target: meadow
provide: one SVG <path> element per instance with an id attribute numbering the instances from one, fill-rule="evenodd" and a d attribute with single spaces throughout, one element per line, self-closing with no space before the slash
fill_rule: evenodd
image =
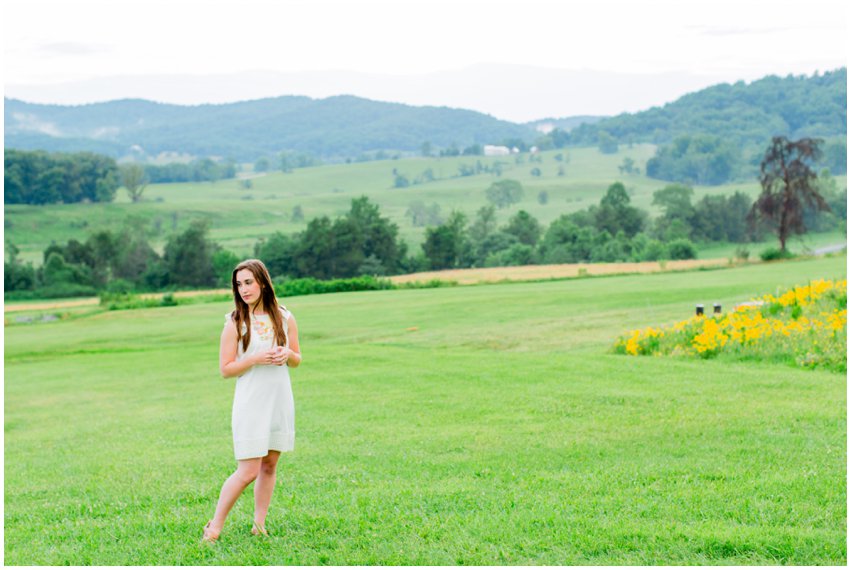
<path id="1" fill-rule="evenodd" d="M 690 316 L 696 303 L 721 302 L 725 307 L 815 278 L 845 278 L 846 257 L 833 257 L 678 273 L 595 277 L 558 281 L 318 295 L 283 300 L 298 318 L 305 364 L 292 372 L 297 414 L 296 450 L 282 459 L 265 540 L 250 536 L 252 498 L 247 494 L 237 504 L 217 546 L 200 545 L 201 527 L 211 516 L 221 483 L 234 467 L 229 426 L 233 381 L 218 377 L 218 339 L 228 302 L 100 313 L 71 320 L 5 328 L 5 563 L 15 565 L 219 564 L 394 565 L 753 564 L 846 565 L 846 376 L 777 364 L 663 357 L 629 357 L 611 353 L 613 340 L 629 329 L 674 323 Z"/>
<path id="2" fill-rule="evenodd" d="M 478 209 L 487 204 L 484 191 L 499 178 L 489 173 L 459 177 L 459 166 L 502 162 L 502 177 L 521 181 L 526 192 L 521 202 L 497 212 L 498 223 L 503 224 L 519 209 L 524 209 L 546 225 L 561 215 L 597 204 L 609 185 L 616 181 L 624 182 L 635 206 L 657 213 L 651 204 L 653 192 L 667 183 L 636 174 L 621 174 L 617 167 L 629 156 L 641 167 L 654 154 L 655 146 L 641 143 L 631 148 L 623 145 L 616 154 L 604 155 L 595 148 L 580 148 L 540 152 L 540 162 L 530 162 L 528 154 L 521 155 L 522 164 L 516 164 L 517 157 L 478 157 L 408 158 L 348 164 L 334 164 L 294 170 L 290 173 L 275 172 L 251 178 L 251 189 L 241 188 L 239 179 L 199 183 L 149 185 L 141 203 L 131 203 L 123 189 L 119 190 L 115 202 L 41 206 L 5 205 L 6 236 L 21 250 L 20 258 L 40 264 L 43 250 L 53 241 L 63 243 L 72 238 L 82 240 L 99 228 L 117 229 L 129 219 L 144 220 L 154 234 L 151 242 L 160 250 L 169 234 L 186 228 L 193 219 L 204 218 L 211 222 L 211 238 L 241 257 L 251 255 L 258 239 L 277 231 L 292 233 L 305 229 L 308 220 L 325 214 L 333 218 L 348 211 L 352 199 L 364 194 L 381 207 L 382 214 L 397 224 L 411 251 L 418 251 L 424 235 L 424 227 L 414 227 L 405 213 L 413 200 L 439 204 L 444 218 L 455 208 L 472 219 Z M 740 190 L 756 197 L 759 188 L 756 180 L 716 187 L 695 187 L 695 202 L 705 194 L 729 194 Z M 394 189 L 394 170 L 412 180 L 430 168 L 436 181 Z M 736 246 L 722 246 L 703 258 L 730 257 Z M 293 207 L 301 206 L 305 221 L 292 221 Z M 844 234 L 825 239 L 828 244 L 844 242 Z M 539 204 L 538 193 L 546 191 L 549 202 Z M 567 155 L 567 163 L 556 161 L 557 154 Z M 847 178 L 837 176 L 837 182 L 842 188 Z M 532 176 L 532 168 L 540 168 L 541 176 Z M 559 167 L 564 166 L 564 176 L 558 176 Z"/>

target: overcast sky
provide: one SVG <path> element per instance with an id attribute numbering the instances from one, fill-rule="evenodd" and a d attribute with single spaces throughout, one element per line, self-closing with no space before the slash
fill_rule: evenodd
<path id="1" fill-rule="evenodd" d="M 300 1 L 228 0 L 63 0 L 3 0 L 5 84 L 8 95 L 14 86 L 35 86 L 122 75 L 173 74 L 217 74 L 257 70 L 284 72 L 339 70 L 388 74 L 417 74 L 460 69 L 480 63 L 529 65 L 562 70 L 593 70 L 644 74 L 670 72 L 734 80 L 752 80 L 768 74 L 809 74 L 845 66 L 848 54 L 848 11 L 845 1 L 686 0 L 629 2 L 598 0 L 560 1 L 529 0 L 506 2 L 495 0 Z M 105 98 L 93 88 L 91 101 Z M 660 90 L 660 103 L 671 97 Z M 51 98 L 62 98 L 55 89 Z"/>

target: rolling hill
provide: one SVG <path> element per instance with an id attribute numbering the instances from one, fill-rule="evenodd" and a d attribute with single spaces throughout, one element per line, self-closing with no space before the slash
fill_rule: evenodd
<path id="1" fill-rule="evenodd" d="M 77 106 L 32 104 L 12 99 L 5 99 L 5 144 L 7 148 L 102 152 L 117 157 L 139 152 L 149 156 L 167 153 L 228 157 L 251 162 L 261 156 L 293 151 L 334 159 L 353 158 L 364 152 L 383 150 L 418 152 L 424 142 L 430 142 L 435 148 L 497 143 L 508 138 L 529 139 L 535 134 L 533 128 L 499 120 L 479 112 L 441 107 L 420 107 L 375 101 L 345 95 L 320 99 L 298 96 L 288 96 L 227 104 L 186 106 L 131 99 Z"/>

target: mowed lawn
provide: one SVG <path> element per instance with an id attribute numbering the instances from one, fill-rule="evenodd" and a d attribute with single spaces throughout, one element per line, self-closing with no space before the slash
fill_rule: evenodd
<path id="1" fill-rule="evenodd" d="M 217 546 L 199 545 L 202 525 L 211 517 L 220 486 L 233 468 L 229 415 L 234 382 L 218 376 L 216 351 L 227 303 L 105 313 L 72 321 L 7 327 L 5 342 L 5 563 L 10 564 L 169 564 L 496 565 L 651 564 L 846 564 L 846 376 L 773 364 L 618 356 L 607 352 L 618 335 L 632 328 L 672 323 L 691 315 L 695 303 L 731 305 L 808 279 L 845 277 L 846 257 L 685 273 L 311 296 L 284 300 L 299 320 L 305 363 L 292 373 L 297 413 L 296 451 L 283 457 L 268 524 L 270 539 L 251 537 L 252 494 L 239 500 Z"/>

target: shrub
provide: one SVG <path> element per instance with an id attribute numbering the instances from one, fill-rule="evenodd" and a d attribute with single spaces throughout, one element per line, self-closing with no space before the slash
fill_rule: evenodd
<path id="1" fill-rule="evenodd" d="M 55 298 L 78 297 L 94 297 L 97 293 L 94 287 L 73 283 L 60 282 L 55 284 L 49 285 L 36 290 L 33 298 Z"/>
<path id="2" fill-rule="evenodd" d="M 777 260 L 790 259 L 796 256 L 787 250 L 783 250 L 779 248 L 767 248 L 760 253 L 760 258 L 764 261 L 773 261 Z"/>
<path id="3" fill-rule="evenodd" d="M 275 294 L 282 297 L 340 292 L 392 289 L 396 288 L 391 281 L 368 275 L 345 279 L 336 279 L 323 281 L 312 278 L 289 279 L 275 284 Z"/>
<path id="4" fill-rule="evenodd" d="M 750 251 L 744 246 L 741 245 L 736 248 L 735 253 L 735 258 L 743 261 L 747 261 L 750 255 Z"/>
<path id="5" fill-rule="evenodd" d="M 697 250 L 693 243 L 687 239 L 678 239 L 668 243 L 668 257 L 672 260 L 680 260 L 695 259 L 697 256 Z"/>

